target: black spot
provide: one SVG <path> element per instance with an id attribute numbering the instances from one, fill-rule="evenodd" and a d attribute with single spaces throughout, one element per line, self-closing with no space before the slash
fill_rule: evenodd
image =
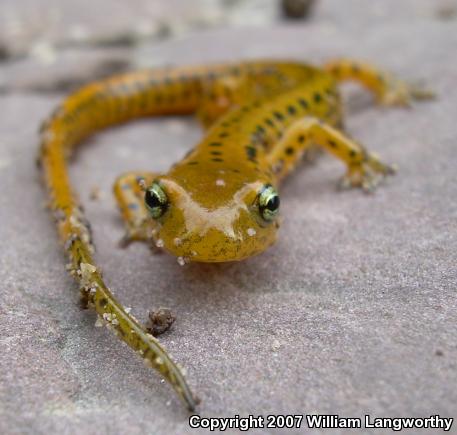
<path id="1" fill-rule="evenodd" d="M 265 129 L 261 126 L 259 124 L 256 128 L 259 133 L 261 134 L 265 134 Z"/>
<path id="2" fill-rule="evenodd" d="M 251 160 L 256 158 L 257 154 L 257 149 L 253 146 L 249 145 L 245 147 L 248 157 Z"/>
<path id="3" fill-rule="evenodd" d="M 219 134 L 219 138 L 224 138 L 229 136 L 229 133 L 227 132 L 222 132 Z"/>
<path id="4" fill-rule="evenodd" d="M 322 100 L 322 98 L 321 94 L 316 92 L 314 95 L 314 99 L 315 103 L 319 104 Z"/>
<path id="5" fill-rule="evenodd" d="M 294 115 L 296 112 L 296 108 L 293 106 L 291 105 L 287 107 L 287 110 L 290 115 Z"/>
<path id="6" fill-rule="evenodd" d="M 208 145 L 214 147 L 218 147 L 222 146 L 222 143 L 220 142 L 212 142 Z"/>
<path id="7" fill-rule="evenodd" d="M 106 298 L 103 298 L 98 301 L 98 305 L 103 308 L 105 308 L 105 306 L 106 306 L 108 302 Z"/>
<path id="8" fill-rule="evenodd" d="M 329 140 L 328 143 L 332 148 L 337 148 L 338 146 L 336 142 L 332 140 Z"/>
<path id="9" fill-rule="evenodd" d="M 222 152 L 218 151 L 211 151 L 210 154 L 213 155 L 218 156 L 222 155 Z"/>
<path id="10" fill-rule="evenodd" d="M 349 154 L 351 158 L 353 158 L 357 156 L 357 152 L 354 150 L 350 150 Z"/>
<path id="11" fill-rule="evenodd" d="M 291 155 L 294 154 L 294 148 L 292 147 L 287 147 L 285 151 L 285 152 L 287 155 Z"/>
<path id="12" fill-rule="evenodd" d="M 298 137 L 298 141 L 300 144 L 304 143 L 305 139 L 305 135 L 299 135 Z"/>
<path id="13" fill-rule="evenodd" d="M 232 169 L 232 172 L 236 173 L 240 173 L 240 170 L 236 169 Z"/>
<path id="14" fill-rule="evenodd" d="M 211 161 L 216 162 L 223 162 L 224 160 L 220 158 L 212 158 Z"/>
<path id="15" fill-rule="evenodd" d="M 274 123 L 273 120 L 269 119 L 271 118 L 266 118 L 265 121 L 266 124 L 271 127 L 274 127 Z"/>
<path id="16" fill-rule="evenodd" d="M 284 120 L 284 117 L 280 112 L 276 111 L 274 112 L 273 113 L 273 114 L 276 119 L 281 121 Z"/>
<path id="17" fill-rule="evenodd" d="M 298 100 L 300 105 L 305 109 L 308 109 L 309 107 L 308 103 L 305 99 L 301 98 Z"/>

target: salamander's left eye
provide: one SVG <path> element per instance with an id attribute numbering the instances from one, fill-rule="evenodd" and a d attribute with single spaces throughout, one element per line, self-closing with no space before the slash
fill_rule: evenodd
<path id="1" fill-rule="evenodd" d="M 154 219 L 160 218 L 165 212 L 168 206 L 168 200 L 167 196 L 161 186 L 155 181 L 146 191 L 144 200 L 147 208 L 151 214 Z"/>
<path id="2" fill-rule="evenodd" d="M 260 214 L 264 220 L 269 221 L 273 220 L 278 213 L 279 212 L 280 200 L 279 196 L 276 190 L 270 185 L 266 185 L 260 193 L 258 198 L 259 210 Z"/>

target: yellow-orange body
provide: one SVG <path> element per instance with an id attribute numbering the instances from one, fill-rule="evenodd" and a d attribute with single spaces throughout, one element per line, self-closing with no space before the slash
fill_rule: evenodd
<path id="1" fill-rule="evenodd" d="M 411 97 L 426 96 L 368 65 L 339 59 L 322 69 L 295 62 L 268 61 L 198 67 L 186 67 L 130 73 L 90 84 L 68 97 L 44 124 L 41 130 L 42 141 L 40 159 L 51 199 L 50 204 L 58 225 L 60 236 L 69 255 L 73 275 L 77 277 L 88 305 L 94 308 L 116 333 L 169 381 L 192 410 L 197 402 L 189 389 L 180 370 L 161 346 L 113 297 L 93 260 L 90 228 L 70 184 L 66 166 L 67 155 L 82 139 L 103 128 L 143 116 L 197 114 L 208 129 L 203 140 L 165 174 L 144 173 L 126 174 L 120 177 L 115 186 L 115 193 L 122 213 L 127 222 L 127 239 L 152 241 L 178 257 L 180 262 L 193 261 L 215 262 L 239 260 L 261 252 L 274 242 L 278 226 L 277 219 L 264 219 L 259 211 L 259 196 L 266 186 L 276 190 L 279 182 L 311 147 L 320 146 L 346 163 L 348 169 L 344 184 L 372 189 L 376 180 L 393 171 L 337 129 L 342 123 L 342 111 L 336 82 L 345 79 L 358 80 L 374 92 L 380 102 L 404 104 Z M 167 196 L 166 209 L 157 219 L 152 219 L 143 203 L 144 191 L 152 183 L 160 187 Z M 143 181 L 141 188 L 137 185 L 140 177 Z"/>

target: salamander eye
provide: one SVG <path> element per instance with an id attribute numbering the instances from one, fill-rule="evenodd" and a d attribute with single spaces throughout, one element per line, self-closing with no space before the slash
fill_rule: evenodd
<path id="1" fill-rule="evenodd" d="M 278 213 L 280 204 L 280 199 L 278 194 L 276 190 L 270 185 L 266 185 L 260 193 L 258 199 L 259 210 L 260 214 L 264 220 L 269 221 L 273 220 Z"/>
<path id="2" fill-rule="evenodd" d="M 160 218 L 166 210 L 168 206 L 168 199 L 164 191 L 160 185 L 155 181 L 146 191 L 144 199 L 147 208 L 151 214 L 154 219 Z"/>

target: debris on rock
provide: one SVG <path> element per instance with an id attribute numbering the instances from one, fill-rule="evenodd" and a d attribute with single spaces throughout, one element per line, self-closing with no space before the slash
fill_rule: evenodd
<path id="1" fill-rule="evenodd" d="M 169 329 L 176 319 L 170 309 L 161 307 L 156 311 L 149 311 L 149 318 L 146 324 L 146 328 L 151 334 L 155 337 L 163 333 Z"/>
<path id="2" fill-rule="evenodd" d="M 282 0 L 282 10 L 284 14 L 287 18 L 297 19 L 301 19 L 309 16 L 313 6 L 314 6 L 315 0 Z"/>

